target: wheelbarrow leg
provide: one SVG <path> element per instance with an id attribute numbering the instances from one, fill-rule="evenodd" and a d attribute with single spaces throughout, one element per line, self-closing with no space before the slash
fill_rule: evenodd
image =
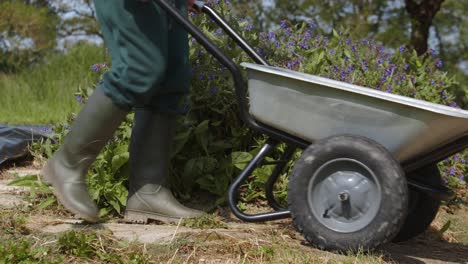
<path id="1" fill-rule="evenodd" d="M 249 215 L 242 212 L 237 206 L 238 194 L 238 190 L 242 184 L 261 163 L 266 156 L 274 149 L 278 142 L 268 141 L 261 149 L 258 153 L 234 181 L 231 185 L 228 192 L 228 202 L 231 209 L 234 214 L 240 219 L 244 221 L 251 222 L 260 222 L 265 221 L 282 219 L 290 217 L 290 212 L 287 210 L 265 213 L 261 214 Z"/>
<path id="2" fill-rule="evenodd" d="M 286 210 L 286 208 L 283 208 L 276 200 L 273 193 L 274 185 L 277 181 L 279 177 L 284 170 L 289 160 L 290 160 L 296 149 L 296 148 L 288 145 L 285 151 L 281 157 L 272 174 L 268 179 L 268 180 L 265 186 L 265 192 L 268 203 L 272 208 L 276 211 Z"/>

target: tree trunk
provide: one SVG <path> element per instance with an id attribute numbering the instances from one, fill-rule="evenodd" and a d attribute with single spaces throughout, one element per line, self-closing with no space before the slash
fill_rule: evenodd
<path id="1" fill-rule="evenodd" d="M 405 0 L 406 10 L 410 16 L 412 25 L 411 38 L 410 44 L 417 52 L 420 55 L 426 52 L 428 48 L 429 30 L 432 24 L 433 19 L 437 13 L 439 11 L 444 0 Z"/>

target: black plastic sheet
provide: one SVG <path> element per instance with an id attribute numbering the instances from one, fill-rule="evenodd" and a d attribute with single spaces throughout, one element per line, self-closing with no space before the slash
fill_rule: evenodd
<path id="1" fill-rule="evenodd" d="M 45 126 L 16 126 L 4 125 L 0 124 L 0 165 L 5 162 L 5 161 L 22 157 L 28 154 L 28 145 L 33 142 L 43 139 L 50 138 L 53 132 L 49 127 Z"/>

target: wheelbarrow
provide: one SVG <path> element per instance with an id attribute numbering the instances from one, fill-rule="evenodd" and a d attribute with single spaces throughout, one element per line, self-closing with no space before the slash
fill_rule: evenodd
<path id="1" fill-rule="evenodd" d="M 239 219 L 250 222 L 258 222 L 282 219 L 292 217 L 293 224 L 309 243 L 322 249 L 342 251 L 370 250 L 391 241 L 405 241 L 425 231 L 436 215 L 441 201 L 453 197 L 453 193 L 442 185 L 441 176 L 436 164 L 440 161 L 468 148 L 468 111 L 453 108 L 333 80 L 276 67 L 269 66 L 242 37 L 233 30 L 216 11 L 203 2 L 197 1 L 193 7 L 206 14 L 222 28 L 256 63 L 241 63 L 247 71 L 248 82 L 244 81 L 241 69 L 195 26 L 164 0 L 153 0 L 180 24 L 210 53 L 215 57 L 232 73 L 241 119 L 252 129 L 268 136 L 267 142 L 229 187 L 228 202 L 232 211 Z M 265 187 L 266 199 L 274 211 L 260 214 L 246 214 L 237 207 L 238 189 L 256 168 L 265 164 L 276 165 Z M 273 186 L 298 148 L 303 150 L 301 157 L 295 162 L 288 184 L 288 207 L 284 208 L 274 199 Z M 286 143 L 287 147 L 279 161 L 266 163 L 265 158 L 280 143 Z"/>

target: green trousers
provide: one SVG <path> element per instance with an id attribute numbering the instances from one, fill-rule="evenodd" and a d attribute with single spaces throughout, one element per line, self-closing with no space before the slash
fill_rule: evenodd
<path id="1" fill-rule="evenodd" d="M 112 64 L 110 71 L 106 72 L 101 83 L 103 90 L 113 101 L 116 105 L 125 110 L 129 110 L 133 108 L 148 108 L 155 111 L 170 113 L 179 113 L 183 108 L 181 104 L 183 98 L 188 94 L 190 87 L 190 73 L 188 35 L 184 29 L 180 26 L 151 0 L 144 2 L 136 0 L 95 0 L 94 2 L 99 23 L 106 45 L 110 53 Z M 182 14 L 187 15 L 187 0 L 169 0 Z"/>

